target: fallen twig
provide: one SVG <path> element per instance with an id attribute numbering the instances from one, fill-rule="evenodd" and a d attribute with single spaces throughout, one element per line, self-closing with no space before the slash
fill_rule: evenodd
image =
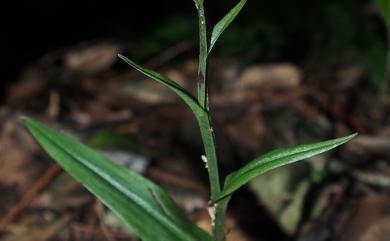
<path id="1" fill-rule="evenodd" d="M 102 202 L 97 199 L 96 198 L 95 209 L 96 210 L 98 217 L 99 221 L 99 225 L 102 232 L 104 236 L 107 241 L 115 241 L 115 239 L 111 233 L 108 229 L 105 223 L 104 218 L 104 207 L 102 203 Z"/>
<path id="2" fill-rule="evenodd" d="M 161 170 L 156 168 L 149 168 L 148 172 L 148 176 L 153 179 L 168 184 L 173 184 L 179 186 L 193 189 L 197 191 L 203 195 L 207 195 L 208 194 L 208 190 L 202 185 L 198 183 L 193 180 L 183 177 L 178 176 Z"/>
<path id="3" fill-rule="evenodd" d="M 56 164 L 52 164 L 46 171 L 28 190 L 22 197 L 19 202 L 17 202 L 15 206 L 9 210 L 9 211 L 5 216 L 0 219 L 0 228 L 2 228 L 7 225 L 13 222 L 14 219 L 32 202 L 37 195 L 46 185 L 50 183 L 54 176 L 60 172 L 61 168 Z"/>

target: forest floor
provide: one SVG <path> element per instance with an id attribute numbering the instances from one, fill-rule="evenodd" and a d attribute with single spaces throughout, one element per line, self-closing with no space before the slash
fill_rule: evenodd
<path id="1" fill-rule="evenodd" d="M 338 240 L 343 241 L 388 241 L 390 236 L 390 113 L 388 104 L 360 66 L 325 63 L 320 66 L 298 66 L 288 63 L 255 64 L 244 66 L 234 60 L 210 59 L 209 85 L 211 98 L 211 113 L 214 125 L 222 174 L 229 173 L 255 157 L 273 148 L 323 140 L 358 132 L 359 136 L 349 143 L 335 150 L 300 163 L 273 171 L 257 178 L 234 195 L 227 219 L 227 241 L 279 241 L 283 240 L 314 241 Z M 204 229 L 210 230 L 210 219 L 207 212 L 208 184 L 205 170 L 201 158 L 203 151 L 197 127 L 192 114 L 180 100 L 162 86 L 126 67 L 116 56 L 122 46 L 109 42 L 97 42 L 49 54 L 25 70 L 18 81 L 6 90 L 5 104 L 0 107 L 0 241 L 58 241 L 77 240 L 90 241 L 137 240 L 126 226 L 87 191 L 59 168 L 27 133 L 20 120 L 21 115 L 32 116 L 75 136 L 104 153 L 114 160 L 146 176 L 163 186 L 195 222 Z M 188 58 L 189 47 L 184 43 L 179 43 L 144 64 L 167 75 L 188 89 L 194 90 L 196 86 L 197 64 L 195 58 Z M 171 60 L 177 57 L 183 61 L 172 65 Z"/>

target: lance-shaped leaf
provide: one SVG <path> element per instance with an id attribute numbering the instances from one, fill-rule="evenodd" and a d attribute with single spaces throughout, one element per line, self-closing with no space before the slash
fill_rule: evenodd
<path id="1" fill-rule="evenodd" d="M 261 156 L 253 160 L 243 167 L 229 175 L 225 183 L 224 188 L 218 197 L 211 201 L 214 202 L 230 194 L 253 179 L 255 177 L 266 172 L 281 166 L 289 164 L 314 156 L 332 149 L 351 140 L 356 134 L 331 140 L 310 144 L 299 145 L 294 147 L 282 148 L 276 149 Z"/>
<path id="2" fill-rule="evenodd" d="M 212 34 L 210 43 L 209 52 L 209 54 L 220 36 L 224 31 L 232 22 L 237 16 L 244 6 L 247 0 L 241 0 L 234 8 L 229 11 L 227 15 L 226 15 L 214 26 Z"/>
<path id="3" fill-rule="evenodd" d="M 47 151 L 50 156 L 60 164 L 66 171 L 100 199 L 104 204 L 112 210 L 128 224 L 135 234 L 145 241 L 154 241 L 158 240 L 167 241 L 181 241 L 185 240 L 192 241 L 211 241 L 211 237 L 186 218 L 184 214 L 167 194 L 158 186 L 140 175 L 114 163 L 92 149 L 78 142 L 74 139 L 58 132 L 33 119 L 26 117 L 24 120 L 25 125 L 43 148 Z"/>
<path id="4" fill-rule="evenodd" d="M 205 116 L 206 114 L 203 108 L 200 106 L 198 101 L 186 90 L 181 86 L 172 80 L 161 74 L 151 70 L 145 68 L 137 64 L 133 61 L 124 56 L 119 54 L 118 57 L 125 61 L 128 64 L 146 76 L 151 78 L 156 81 L 164 85 L 173 91 L 180 97 L 182 98 L 184 102 L 188 105 L 197 117 L 201 116 Z"/>
<path id="5" fill-rule="evenodd" d="M 217 161 L 216 154 L 214 146 L 214 141 L 213 132 L 210 127 L 210 123 L 208 114 L 195 98 L 182 87 L 175 82 L 164 76 L 156 72 L 149 70 L 138 65 L 131 60 L 127 58 L 122 55 L 117 55 L 122 59 L 131 66 L 145 75 L 162 84 L 166 86 L 176 93 L 180 97 L 183 99 L 186 104 L 190 107 L 194 114 L 196 118 L 200 128 L 203 141 L 207 158 L 208 165 L 208 169 L 211 186 L 211 190 L 212 194 L 219 192 L 220 187 L 219 184 L 219 179 Z"/>

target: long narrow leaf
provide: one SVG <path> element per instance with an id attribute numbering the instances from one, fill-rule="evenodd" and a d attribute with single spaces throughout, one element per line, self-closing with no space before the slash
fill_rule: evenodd
<path id="1" fill-rule="evenodd" d="M 145 68 L 135 63 L 135 62 L 120 54 L 117 56 L 126 62 L 126 63 L 146 76 L 164 85 L 173 91 L 180 97 L 182 98 L 185 103 L 189 106 L 196 116 L 205 115 L 205 111 L 204 110 L 199 104 L 197 100 L 186 90 L 181 86 L 172 80 L 163 75 L 160 74 L 156 72 Z"/>
<path id="2" fill-rule="evenodd" d="M 225 184 L 224 188 L 218 197 L 214 200 L 214 202 L 230 194 L 247 183 L 255 177 L 266 172 L 281 166 L 289 164 L 314 156 L 332 149 L 351 140 L 356 134 L 331 140 L 310 144 L 299 145 L 295 147 L 282 148 L 276 149 L 261 156 L 253 160 L 243 167 L 229 175 Z"/>
<path id="3" fill-rule="evenodd" d="M 56 161 L 72 176 L 98 197 L 111 209 L 127 223 L 135 233 L 145 241 L 154 241 L 158 240 L 167 241 L 181 241 L 185 240 L 192 241 L 211 241 L 211 237 L 188 220 L 182 212 L 165 192 L 158 186 L 136 173 L 115 164 L 100 154 L 88 147 L 67 136 L 47 127 L 42 123 L 25 116 L 24 122 L 28 129 L 40 144 L 49 154 Z"/>
<path id="4" fill-rule="evenodd" d="M 228 12 L 228 14 L 223 17 L 214 27 L 212 34 L 210 43 L 209 52 L 209 54 L 220 36 L 223 32 L 232 22 L 237 16 L 244 6 L 247 0 L 241 0 L 235 7 Z"/>
<path id="5" fill-rule="evenodd" d="M 214 141 L 213 131 L 211 128 L 209 117 L 206 111 L 192 95 L 179 85 L 173 81 L 166 77 L 158 73 L 151 70 L 146 69 L 138 65 L 129 59 L 121 55 L 117 55 L 122 59 L 131 66 L 145 75 L 162 84 L 168 87 L 184 100 L 184 101 L 192 110 L 198 122 L 202 137 L 206 153 L 209 176 L 211 189 L 211 196 L 213 197 L 220 192 L 219 176 L 218 171 L 217 160 Z"/>

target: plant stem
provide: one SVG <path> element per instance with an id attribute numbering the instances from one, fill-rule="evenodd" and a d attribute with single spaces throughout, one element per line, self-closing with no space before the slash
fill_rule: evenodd
<path id="1" fill-rule="evenodd" d="M 201 134 L 205 150 L 207 160 L 207 168 L 209 177 L 211 193 L 211 200 L 215 199 L 221 190 L 217 158 L 214 134 L 208 112 L 205 112 L 206 114 L 198 119 L 199 127 L 200 125 Z M 227 205 L 229 197 L 214 204 L 215 206 L 215 218 L 213 221 L 213 227 L 214 241 L 225 241 L 224 228 L 224 222 Z"/>
<path id="2" fill-rule="evenodd" d="M 224 241 L 225 239 L 225 233 L 224 222 L 226 214 L 227 207 L 230 200 L 230 196 L 228 196 L 215 204 L 215 216 L 214 225 L 213 229 L 214 241 Z"/>
<path id="3" fill-rule="evenodd" d="M 209 114 L 208 101 L 207 80 L 206 82 L 207 74 L 207 61 L 208 53 L 207 38 L 206 21 L 204 9 L 203 0 L 194 0 L 198 11 L 199 25 L 199 37 L 200 47 L 198 77 L 198 86 L 197 90 L 198 94 L 198 101 L 205 111 L 205 115 L 198 118 L 202 139 L 204 145 L 206 157 L 207 167 L 209 175 L 211 190 L 211 199 L 217 196 L 221 190 L 219 176 L 215 142 L 214 133 Z"/>
<path id="4" fill-rule="evenodd" d="M 203 0 L 194 0 L 198 10 L 199 26 L 199 38 L 200 46 L 198 76 L 198 86 L 197 91 L 198 101 L 205 111 L 205 115 L 198 118 L 201 134 L 206 156 L 206 163 L 208 171 L 211 192 L 210 199 L 213 200 L 219 194 L 221 190 L 216 149 L 214 133 L 211 122 L 209 112 L 207 77 L 207 59 L 208 55 L 207 32 L 206 21 L 204 9 Z M 215 204 L 215 218 L 213 221 L 213 233 L 215 241 L 225 241 L 224 228 L 224 222 L 226 210 L 227 208 L 228 198 L 227 198 Z"/>
<path id="5" fill-rule="evenodd" d="M 207 36 L 206 19 L 205 17 L 203 1 L 199 1 L 199 2 L 196 6 L 198 10 L 199 26 L 199 32 L 200 52 L 199 57 L 198 80 L 198 100 L 202 107 L 206 110 L 208 110 L 208 101 L 207 84 L 206 80 L 207 74 L 207 57 L 208 53 Z"/>
<path id="6" fill-rule="evenodd" d="M 219 177 L 219 173 L 217 159 L 215 143 L 214 132 L 212 128 L 210 119 L 209 115 L 206 111 L 204 116 L 198 118 L 198 122 L 200 127 L 201 134 L 207 160 L 207 168 L 209 176 L 211 193 L 211 199 L 213 199 L 220 193 L 221 189 Z"/>

